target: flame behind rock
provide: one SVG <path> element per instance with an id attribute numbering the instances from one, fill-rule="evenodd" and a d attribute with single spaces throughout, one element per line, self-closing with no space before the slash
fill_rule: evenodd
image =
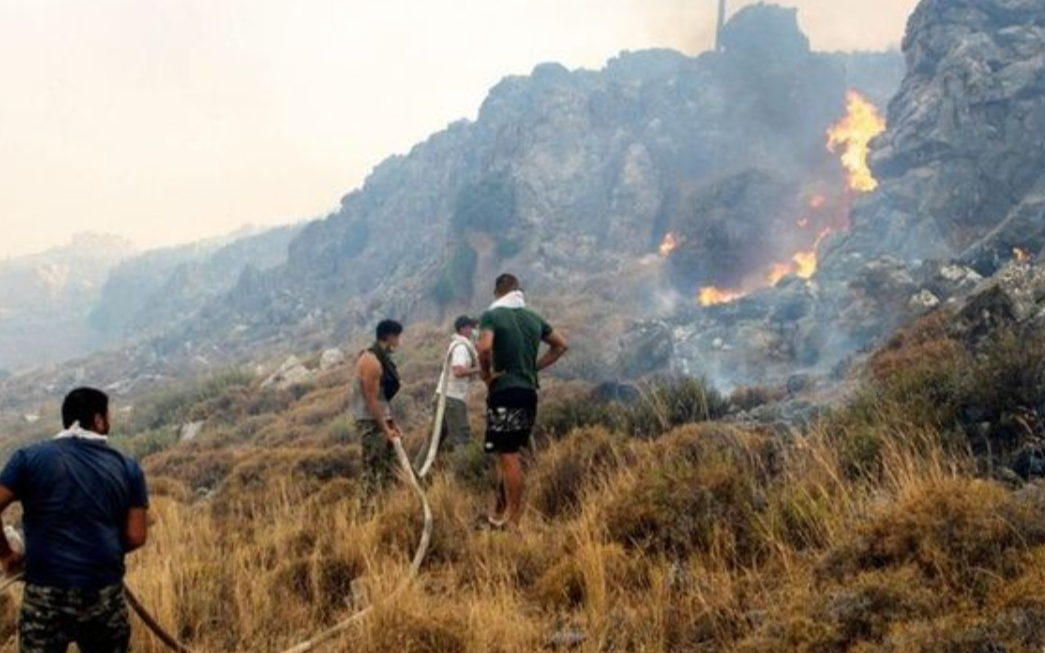
<path id="1" fill-rule="evenodd" d="M 868 164 L 869 142 L 885 130 L 886 122 L 874 105 L 858 93 L 852 90 L 847 93 L 847 115 L 828 130 L 828 150 L 835 154 L 841 149 L 842 164 L 846 171 L 847 181 L 850 190 L 857 192 L 871 192 L 879 186 Z"/>

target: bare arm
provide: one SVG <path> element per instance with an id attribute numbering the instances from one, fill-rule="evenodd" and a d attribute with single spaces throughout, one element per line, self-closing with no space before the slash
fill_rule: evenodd
<path id="1" fill-rule="evenodd" d="M 459 355 L 465 345 L 458 345 L 452 350 L 451 357 L 451 372 L 454 377 L 459 379 L 466 378 L 472 378 L 476 376 L 481 372 L 477 365 L 478 361 L 469 353 L 462 356 Z"/>
<path id="2" fill-rule="evenodd" d="M 148 537 L 148 510 L 145 508 L 131 508 L 129 511 L 126 524 L 123 535 L 123 543 L 125 552 L 129 553 L 141 548 L 146 544 Z"/>
<path id="3" fill-rule="evenodd" d="M 492 368 L 493 360 L 494 332 L 489 330 L 484 330 L 481 333 L 477 348 L 479 354 L 480 366 L 480 373 L 483 380 L 489 384 L 492 380 L 493 376 Z"/>
<path id="4" fill-rule="evenodd" d="M 23 555 L 14 551 L 11 546 L 2 528 L 0 528 L 0 563 L 5 573 L 10 574 L 20 568 L 23 560 Z M 11 490 L 4 486 L 0 485 L 0 517 L 15 501 L 15 495 Z"/>
<path id="5" fill-rule="evenodd" d="M 469 378 L 474 376 L 478 371 L 478 370 L 470 368 L 463 366 L 452 366 L 452 372 L 455 378 Z"/>
<path id="6" fill-rule="evenodd" d="M 382 368 L 380 363 L 373 354 L 367 353 L 360 359 L 357 369 L 357 373 L 360 379 L 365 402 L 369 414 L 375 423 L 379 425 L 388 439 L 393 440 L 399 436 L 398 431 L 389 422 L 388 418 L 381 409 L 379 398 L 381 387 Z"/>
<path id="7" fill-rule="evenodd" d="M 537 371 L 543 371 L 550 367 L 560 360 L 569 349 L 568 345 L 564 337 L 556 331 L 554 331 L 544 338 L 544 342 L 550 347 L 537 363 Z"/>

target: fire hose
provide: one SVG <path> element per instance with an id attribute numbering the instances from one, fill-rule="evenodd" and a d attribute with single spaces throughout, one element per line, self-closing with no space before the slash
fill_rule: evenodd
<path id="1" fill-rule="evenodd" d="M 466 345 L 455 343 L 450 347 L 444 360 L 436 392 L 436 406 L 432 434 L 427 447 L 427 454 L 424 460 L 417 468 L 417 476 L 422 479 L 426 478 L 430 472 L 436 460 L 442 439 L 447 399 L 447 391 L 450 378 L 452 374 L 452 358 L 456 347 Z"/>
<path id="2" fill-rule="evenodd" d="M 448 365 L 444 367 L 439 384 L 440 391 L 431 441 L 426 459 L 420 470 L 415 471 L 399 437 L 393 441 L 396 455 L 406 481 L 421 501 L 424 522 L 422 533 L 407 575 L 402 581 L 382 602 L 390 602 L 403 593 L 417 576 L 428 552 L 434 527 L 434 516 L 426 493 L 421 484 L 421 479 L 425 478 L 433 466 L 439 447 L 442 430 L 442 419 L 445 412 L 445 387 Z M 158 621 L 143 605 L 128 585 L 124 583 L 124 592 L 128 605 L 164 646 L 175 653 L 195 653 L 183 644 L 163 627 Z M 351 629 L 376 610 L 373 604 L 305 641 L 281 653 L 308 653 Z M 4 579 L 0 584 L 0 595 L 24 578 L 20 572 Z"/>
<path id="3" fill-rule="evenodd" d="M 421 501 L 423 511 L 424 523 L 422 534 L 408 573 L 400 584 L 384 601 L 392 601 L 406 590 L 419 573 L 430 545 L 434 524 L 434 516 L 426 493 L 420 482 L 427 477 L 435 463 L 441 442 L 446 405 L 446 391 L 449 377 L 452 372 L 451 361 L 455 346 L 450 347 L 444 362 L 437 387 L 437 396 L 433 427 L 427 449 L 427 454 L 421 465 L 416 469 L 411 463 L 400 439 L 394 439 L 395 452 L 407 482 Z M 311 639 L 287 650 L 282 653 L 307 653 L 338 636 L 353 627 L 374 611 L 375 606 L 371 605 L 317 635 Z M 192 653 L 183 649 L 171 649 L 181 653 Z"/>

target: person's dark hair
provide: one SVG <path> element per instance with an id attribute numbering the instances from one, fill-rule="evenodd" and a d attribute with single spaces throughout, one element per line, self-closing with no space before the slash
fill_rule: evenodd
<path id="1" fill-rule="evenodd" d="M 462 315 L 457 318 L 454 323 L 454 332 L 459 333 L 464 329 L 468 327 L 475 327 L 479 325 L 476 319 L 466 315 Z"/>
<path id="2" fill-rule="evenodd" d="M 511 274 L 505 273 L 497 277 L 495 284 L 495 292 L 499 297 L 520 289 L 520 283 L 518 278 Z"/>
<path id="3" fill-rule="evenodd" d="M 393 320 L 383 320 L 377 325 L 376 332 L 376 337 L 377 341 L 382 342 L 386 341 L 390 336 L 398 336 L 402 334 L 404 330 L 403 325 L 397 321 Z"/>
<path id="4" fill-rule="evenodd" d="M 64 428 L 69 428 L 78 422 L 81 427 L 88 430 L 94 428 L 94 418 L 99 415 L 106 417 L 108 413 L 109 403 L 109 397 L 103 392 L 93 388 L 83 387 L 71 391 L 63 401 L 62 410 L 62 420 Z"/>

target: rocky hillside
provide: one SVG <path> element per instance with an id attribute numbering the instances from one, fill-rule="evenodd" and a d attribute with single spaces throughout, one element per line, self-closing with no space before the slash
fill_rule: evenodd
<path id="1" fill-rule="evenodd" d="M 765 189 L 758 201 L 789 205 L 815 192 L 818 187 L 836 188 L 843 171 L 824 145 L 826 129 L 845 113 L 846 92 L 855 85 L 872 101 L 883 107 L 901 80 L 902 64 L 897 54 L 837 55 L 812 52 L 792 10 L 762 5 L 741 11 L 727 26 L 724 51 L 691 58 L 666 50 L 622 54 L 600 71 L 570 71 L 556 64 L 539 65 L 530 76 L 507 78 L 493 89 L 474 122 L 460 121 L 403 155 L 380 164 L 361 189 L 344 197 L 339 212 L 310 225 L 291 243 L 286 266 L 244 276 L 232 292 L 216 301 L 183 330 L 168 333 L 160 346 L 168 351 L 179 341 L 246 351 L 256 344 L 292 337 L 299 328 L 320 328 L 336 339 L 369 327 L 377 316 L 388 314 L 411 320 L 437 320 L 464 308 L 473 310 L 486 303 L 491 276 L 504 267 L 520 272 L 531 290 L 548 297 L 569 290 L 574 297 L 598 297 L 630 316 L 663 312 L 682 296 L 687 304 L 700 284 L 725 283 L 737 275 L 737 260 L 788 258 L 812 243 L 816 233 L 799 233 L 783 209 L 751 214 L 749 223 L 700 210 L 734 186 Z M 663 273 L 655 255 L 664 237 L 676 230 L 690 262 Z M 751 233 L 759 233 L 758 248 L 748 248 Z"/>
<path id="2" fill-rule="evenodd" d="M 726 26 L 722 50 L 693 58 L 665 50 L 624 53 L 598 71 L 571 71 L 555 63 L 538 66 L 530 76 L 506 78 L 491 91 L 475 121 L 462 121 L 376 168 L 363 187 L 344 197 L 338 211 L 299 230 L 280 230 L 219 249 L 215 244 L 161 251 L 126 263 L 113 272 L 90 319 L 103 343 L 121 350 L 106 358 L 85 362 L 90 376 L 123 389 L 143 379 L 260 360 L 341 343 L 368 331 L 377 318 L 390 315 L 412 322 L 438 322 L 461 310 L 476 311 L 487 303 L 491 278 L 506 267 L 520 273 L 535 298 L 575 337 L 575 353 L 564 373 L 577 378 L 640 376 L 674 364 L 698 374 L 710 371 L 699 351 L 673 342 L 709 314 L 695 304 L 701 289 L 769 286 L 768 275 L 785 287 L 805 288 L 790 277 L 813 273 L 793 262 L 847 222 L 849 200 L 839 153 L 826 148 L 827 130 L 848 114 L 852 91 L 869 107 L 885 107 L 903 79 L 903 62 L 898 53 L 831 54 L 812 51 L 793 10 L 760 4 L 739 11 Z M 625 347 L 622 361 L 614 344 L 632 319 L 654 317 L 675 319 L 656 328 L 653 356 L 641 345 Z M 43 386 L 63 387 L 64 380 L 51 378 Z"/>
<path id="3" fill-rule="evenodd" d="M 0 261 L 0 369 L 14 370 L 61 361 L 88 351 L 93 344 L 94 336 L 87 324 L 87 316 L 102 294 L 102 288 L 111 269 L 134 254 L 134 248 L 129 242 L 113 237 L 87 234 L 75 237 L 69 245 L 35 255 Z"/>
<path id="4" fill-rule="evenodd" d="M 280 265 L 286 261 L 288 243 L 300 230 L 300 225 L 264 230 L 248 228 L 223 237 L 138 254 L 130 243 L 114 237 L 91 235 L 76 236 L 70 245 L 44 253 L 0 262 L 0 371 L 6 369 L 8 374 L 68 362 L 104 348 L 131 348 L 148 339 L 173 330 L 194 317 L 210 301 L 233 288 L 241 276 Z M 82 361 L 69 366 L 75 370 L 86 369 Z"/>
<path id="5" fill-rule="evenodd" d="M 190 319 L 208 302 L 233 288 L 241 276 L 281 265 L 286 261 L 288 243 L 300 232 L 301 226 L 289 226 L 260 231 L 248 229 L 217 239 L 149 252 L 117 266 L 108 277 L 90 317 L 91 326 L 110 343 L 125 343 L 138 341 L 170 330 Z"/>
<path id="6" fill-rule="evenodd" d="M 820 247 L 819 271 L 811 283 L 792 281 L 711 311 L 690 311 L 669 322 L 646 324 L 633 335 L 648 347 L 671 351 L 686 369 L 708 372 L 727 384 L 782 380 L 804 369 L 818 374 L 844 371 L 846 360 L 929 310 L 964 297 L 1009 260 L 1035 258 L 1045 245 L 1045 208 L 1042 169 L 1045 133 L 1045 4 L 1021 0 L 925 0 L 911 18 L 903 47 L 908 71 L 897 96 L 889 103 L 887 131 L 872 143 L 870 162 L 877 189 L 854 198 L 848 228 L 834 232 Z"/>
<path id="7" fill-rule="evenodd" d="M 875 146 L 871 162 L 881 188 L 854 211 L 852 231 L 838 241 L 825 258 L 828 277 L 858 276 L 845 289 L 839 305 L 853 305 L 863 279 L 886 270 L 901 291 L 889 299 L 906 301 L 924 289 L 936 297 L 922 296 L 922 305 L 945 301 L 954 293 L 938 281 L 954 274 L 926 261 L 942 261 L 969 266 L 977 275 L 990 276 L 1011 260 L 1038 256 L 1045 244 L 1045 68 L 1045 5 L 1019 0 L 971 0 L 945 1 L 924 1 L 912 17 L 904 47 L 909 73 L 889 109 L 890 128 Z M 893 325 L 879 315 L 842 320 L 847 330 L 884 331 Z M 887 300 L 882 315 L 905 308 Z M 843 318 L 848 318 L 850 310 L 842 309 Z"/>

